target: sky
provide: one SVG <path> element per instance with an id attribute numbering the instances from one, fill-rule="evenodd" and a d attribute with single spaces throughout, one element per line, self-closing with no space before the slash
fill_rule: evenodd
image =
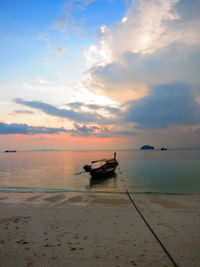
<path id="1" fill-rule="evenodd" d="M 74 150 L 85 149 L 136 149 L 146 144 L 152 145 L 156 148 L 164 147 L 173 148 L 193 148 L 200 147 L 200 46 L 200 1 L 193 0 L 52 0 L 0 0 L 0 150 L 15 149 L 19 150 L 50 149 Z"/>

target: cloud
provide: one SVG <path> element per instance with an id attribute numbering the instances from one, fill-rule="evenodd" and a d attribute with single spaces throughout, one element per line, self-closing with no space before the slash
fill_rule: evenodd
<path id="1" fill-rule="evenodd" d="M 72 130 L 72 134 L 75 136 L 86 136 L 97 135 L 102 132 L 107 131 L 107 128 L 102 128 L 95 125 L 90 125 L 88 126 L 84 124 L 74 124 L 74 130 Z"/>
<path id="2" fill-rule="evenodd" d="M 38 38 L 39 39 L 41 39 L 46 45 L 46 58 L 49 55 L 53 55 L 59 57 L 63 57 L 67 49 L 63 47 L 57 46 L 54 41 L 50 40 L 50 39 L 43 35 L 39 35 Z"/>
<path id="3" fill-rule="evenodd" d="M 89 73 L 91 80 L 91 86 L 93 90 L 100 91 L 107 94 L 118 93 L 118 99 L 120 99 L 122 88 L 124 92 L 130 89 L 133 91 L 140 91 L 147 86 L 158 83 L 166 83 L 182 81 L 194 84 L 200 84 L 200 81 L 198 73 L 200 66 L 200 46 L 196 46 L 189 47 L 184 44 L 176 42 L 166 47 L 159 50 L 152 54 L 139 54 L 127 53 L 123 55 L 123 64 L 115 62 L 101 66 L 95 66 L 90 69 Z"/>
<path id="4" fill-rule="evenodd" d="M 131 3 L 125 15 L 122 20 L 108 27 L 107 26 L 100 36 L 99 44 L 95 46 L 93 44 L 93 49 L 90 47 L 87 54 L 88 58 L 93 58 L 93 63 L 96 57 L 99 62 L 99 57 L 103 58 L 101 64 L 105 64 L 117 61 L 121 61 L 121 57 L 125 52 L 146 54 L 147 53 L 151 53 L 175 40 L 175 35 L 168 31 L 167 22 L 170 22 L 179 18 L 178 14 L 175 12 L 174 8 L 178 0 L 133 0 Z"/>
<path id="5" fill-rule="evenodd" d="M 200 105 L 196 102 L 194 97 L 192 93 L 192 88 L 185 84 L 176 84 L 158 85 L 151 88 L 149 95 L 137 100 L 131 102 L 131 104 L 124 119 L 130 122 L 134 122 L 138 125 L 134 128 L 145 129 L 161 129 L 166 128 L 173 125 L 196 125 L 200 124 Z"/>
<path id="6" fill-rule="evenodd" d="M 126 136 L 131 136 L 136 135 L 136 133 L 132 131 L 112 131 L 105 127 L 100 127 L 95 125 L 75 124 L 73 129 L 55 128 L 46 127 L 40 126 L 30 126 L 26 124 L 21 124 L 13 123 L 9 124 L 0 122 L 0 135 L 10 135 L 15 134 L 32 135 L 51 134 L 55 134 L 63 132 L 63 133 L 67 133 L 73 136 L 83 136 L 87 137 L 91 136 L 101 138 L 106 138 Z"/>
<path id="7" fill-rule="evenodd" d="M 88 110 L 95 111 L 103 110 L 111 114 L 120 115 L 121 111 L 120 106 L 119 108 L 117 107 L 113 107 L 106 105 L 89 104 L 85 104 L 81 102 L 72 102 L 74 103 L 70 103 L 66 105 L 66 106 L 71 108 L 72 110 L 76 109 L 81 110 L 81 108 L 87 108 Z"/>
<path id="8" fill-rule="evenodd" d="M 76 124 L 75 123 L 73 131 L 72 129 L 71 132 L 71 134 L 75 136 L 93 136 L 101 138 L 107 138 L 116 137 L 129 136 L 129 137 L 137 135 L 137 132 L 131 131 L 115 131 L 110 129 L 106 127 L 101 127 L 94 125 Z"/>
<path id="9" fill-rule="evenodd" d="M 89 4 L 98 0 L 69 0 L 64 2 L 61 12 L 58 18 L 55 22 L 54 24 L 54 28 L 59 30 L 60 31 L 65 34 L 68 34 L 70 31 L 71 30 L 75 31 L 78 35 L 82 36 L 83 35 L 83 31 L 81 25 L 81 21 L 79 22 L 75 21 L 74 14 L 78 11 L 84 10 Z"/>
<path id="10" fill-rule="evenodd" d="M 18 98 L 14 100 L 17 104 L 25 105 L 26 106 L 37 109 L 47 114 L 58 117 L 67 118 L 74 121 L 79 122 L 90 122 L 103 123 L 107 124 L 112 122 L 113 119 L 106 118 L 97 113 L 87 112 L 77 112 L 72 110 L 62 109 L 57 108 L 54 106 L 43 102 L 37 101 L 26 101 L 22 99 Z"/>
<path id="11" fill-rule="evenodd" d="M 96 92 L 105 94 L 118 101 L 123 101 L 123 95 L 130 99 L 140 98 L 147 94 L 149 86 L 156 84 L 166 83 L 183 82 L 200 85 L 200 81 L 198 71 L 200 67 L 200 37 L 199 33 L 200 23 L 200 16 L 199 18 L 200 6 L 199 1 L 192 0 L 188 2 L 184 0 L 180 1 L 176 0 L 137 0 L 132 1 L 123 19 L 113 25 L 104 27 L 104 32 L 101 31 L 100 37 L 97 44 L 91 46 L 85 53 L 85 57 L 91 62 L 92 66 L 87 72 L 89 85 L 91 90 Z"/>
<path id="12" fill-rule="evenodd" d="M 23 83 L 23 84 L 26 88 L 31 89 L 33 88 L 32 85 L 31 85 L 26 82 Z"/>
<path id="13" fill-rule="evenodd" d="M 16 110 L 12 112 L 13 116 L 15 114 L 21 114 L 19 115 L 24 114 L 34 114 L 34 112 L 29 110 Z"/>
<path id="14" fill-rule="evenodd" d="M 68 131 L 63 128 L 52 128 L 44 127 L 30 126 L 26 124 L 15 124 L 17 123 L 8 124 L 0 122 L 0 133 L 1 135 L 14 134 L 24 134 L 28 135 L 45 134 L 55 134 L 61 132 L 66 132 Z"/>
<path id="15" fill-rule="evenodd" d="M 85 55 L 94 63 L 96 58 L 96 64 L 104 65 L 113 62 L 121 62 L 124 54 L 128 53 L 139 54 L 149 54 L 153 53 L 159 49 L 165 47 L 174 42 L 181 42 L 187 45 L 195 45 L 200 44 L 199 28 L 200 24 L 199 12 L 200 8 L 198 1 L 192 0 L 189 2 L 177 0 L 133 0 L 131 3 L 124 17 L 118 22 L 108 27 L 104 25 L 100 28 L 101 32 L 99 39 L 99 43 L 91 45 Z"/>
<path id="16" fill-rule="evenodd" d="M 37 80 L 40 84 L 46 84 L 47 85 L 51 83 L 47 80 L 46 80 L 43 78 L 39 76 L 38 75 Z"/>

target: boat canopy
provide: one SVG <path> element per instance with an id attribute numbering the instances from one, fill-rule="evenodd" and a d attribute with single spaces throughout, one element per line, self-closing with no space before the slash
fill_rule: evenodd
<path id="1" fill-rule="evenodd" d="M 113 161 L 114 160 L 116 160 L 116 151 L 114 154 L 114 158 L 106 159 L 96 160 L 91 162 L 91 164 L 99 162 L 104 162 L 109 163 Z"/>
<path id="2" fill-rule="evenodd" d="M 96 160 L 91 162 L 92 164 L 95 163 L 100 162 L 104 162 L 108 163 L 113 161 L 115 159 L 112 158 L 110 159 L 106 159 Z"/>

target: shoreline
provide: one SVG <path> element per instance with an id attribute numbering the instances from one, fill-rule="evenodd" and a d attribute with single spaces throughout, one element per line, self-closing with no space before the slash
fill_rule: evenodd
<path id="1" fill-rule="evenodd" d="M 200 195 L 200 192 L 196 192 L 194 193 L 190 192 L 186 193 L 176 192 L 161 192 L 155 191 L 157 192 L 151 191 L 131 191 L 127 189 L 123 191 L 119 191 L 111 190 L 112 191 L 104 190 L 89 190 L 69 189 L 62 189 L 52 188 L 48 188 L 20 187 L 12 187 L 6 186 L 4 187 L 0 187 L 0 194 L 9 193 L 14 193 L 18 194 L 23 193 L 30 193 L 37 194 L 41 193 L 48 194 L 52 193 L 53 194 L 69 194 L 74 193 L 87 194 L 127 194 L 127 190 L 130 194 L 143 195 Z"/>
<path id="2" fill-rule="evenodd" d="M 104 266 L 173 266 L 169 259 L 144 223 L 136 210 L 131 203 L 126 194 L 82 193 L 22 193 L 0 192 L 0 266 L 79 266 L 83 267 Z M 200 195 L 132 194 L 130 193 L 145 218 L 151 226 L 179 266 L 199 266 L 200 258 L 200 251 L 199 247 L 200 239 Z"/>

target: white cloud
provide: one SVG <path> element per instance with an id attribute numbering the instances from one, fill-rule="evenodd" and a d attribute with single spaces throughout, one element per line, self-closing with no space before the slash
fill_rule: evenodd
<path id="1" fill-rule="evenodd" d="M 23 84 L 26 88 L 31 89 L 33 88 L 32 85 L 31 85 L 26 82 L 23 83 Z"/>
<path id="2" fill-rule="evenodd" d="M 106 33 L 107 29 L 107 26 L 105 25 L 103 25 L 100 27 L 101 33 L 105 34 L 103 33 Z"/>
<path id="3" fill-rule="evenodd" d="M 111 26 L 106 28 L 107 29 L 100 32 L 102 32 L 97 50 L 99 51 L 99 57 L 101 57 L 101 61 L 107 63 L 115 61 L 120 61 L 120 57 L 126 52 L 146 54 L 144 53 L 152 53 L 158 49 L 170 43 L 176 37 L 170 32 L 168 30 L 166 23 L 178 19 L 179 17 L 173 9 L 178 0 L 152 0 L 148 1 L 144 0 L 134 0 L 124 16 L 121 21 Z M 93 51 L 88 50 L 88 54 L 91 56 Z M 99 63 L 99 58 L 95 55 L 98 61 Z"/>
<path id="4" fill-rule="evenodd" d="M 178 41 L 182 42 L 188 45 L 200 44 L 200 38 L 199 32 L 200 24 L 200 20 L 199 16 L 184 18 L 185 15 L 179 7 L 182 3 L 178 0 L 134 0 L 131 4 L 122 20 L 109 27 L 101 27 L 101 33 L 99 42 L 96 46 L 95 54 L 90 48 L 84 53 L 88 56 L 86 58 L 93 64 L 95 60 L 98 65 L 100 62 L 106 64 L 115 61 L 121 61 L 121 58 L 125 52 L 144 54 L 147 53 L 153 53 L 159 49 L 168 45 L 173 42 Z M 187 4 L 186 9 L 188 8 L 188 12 L 193 12 L 192 8 Z"/>
<path id="5" fill-rule="evenodd" d="M 39 76 L 38 75 L 37 80 L 40 84 L 47 84 L 47 85 L 51 83 L 47 80 Z"/>
<path id="6" fill-rule="evenodd" d="M 94 49 L 89 48 L 84 54 L 86 58 L 92 65 L 87 74 L 89 78 L 91 91 L 102 92 L 123 102 L 123 96 L 125 95 L 131 99 L 143 96 L 149 86 L 155 84 L 181 82 L 191 83 L 196 85 L 200 85 L 200 81 L 198 73 L 200 58 L 200 37 L 199 33 L 200 23 L 200 19 L 199 15 L 200 9 L 200 2 L 195 0 L 188 1 L 182 0 L 151 0 L 147 1 L 143 0 L 136 0 L 131 2 L 130 6 L 123 18 L 117 23 L 106 28 L 106 31 L 102 32 Z M 128 93 L 132 91 L 137 93 Z"/>
<path id="7" fill-rule="evenodd" d="M 122 23 L 126 23 L 128 21 L 128 17 L 123 17 L 122 19 Z"/>
<path id="8" fill-rule="evenodd" d="M 89 66 L 94 65 L 105 65 L 105 62 L 101 59 L 105 58 L 109 58 L 110 57 L 110 53 L 104 47 L 103 40 L 101 43 L 101 48 L 95 45 L 93 45 L 89 46 L 88 50 L 83 52 L 83 56 L 87 61 L 89 65 Z"/>

